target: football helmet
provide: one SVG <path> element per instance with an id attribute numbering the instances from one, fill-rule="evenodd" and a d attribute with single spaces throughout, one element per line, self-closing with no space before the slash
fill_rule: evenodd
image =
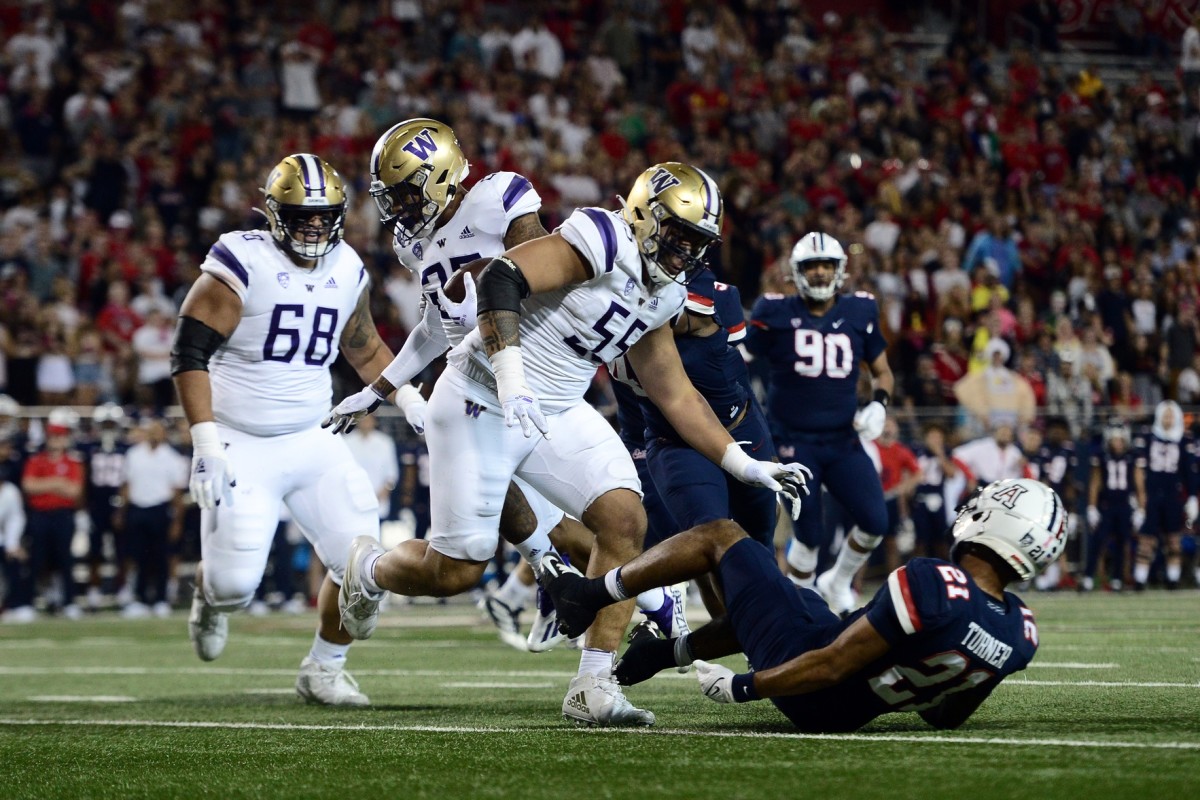
<path id="1" fill-rule="evenodd" d="M 111 402 L 107 402 L 94 408 L 91 417 L 93 424 L 97 426 L 105 424 L 119 425 L 123 420 L 125 416 L 124 412 L 121 406 Z"/>
<path id="2" fill-rule="evenodd" d="M 1115 443 L 1119 439 L 1122 443 L 1120 448 L 1121 452 L 1128 448 L 1131 441 L 1131 432 L 1129 427 L 1121 418 L 1114 418 L 1109 420 L 1104 429 L 1103 434 L 1105 448 L 1110 450 L 1117 449 Z"/>
<path id="3" fill-rule="evenodd" d="M 1067 535 L 1067 513 L 1059 496 L 1053 489 L 1036 480 L 1022 478 L 996 481 L 983 488 L 961 509 L 952 529 L 953 541 L 951 556 L 956 562 L 965 544 L 972 543 L 985 547 L 992 551 L 1014 570 L 1020 580 L 1029 580 L 1042 568 L 1054 562 L 1065 547 Z"/>
<path id="4" fill-rule="evenodd" d="M 262 190 L 265 196 L 266 213 L 273 239 L 280 248 L 308 261 L 327 255 L 340 242 L 346 215 L 347 195 L 344 182 L 336 170 L 316 155 L 302 153 L 287 156 L 272 169 Z"/>
<path id="5" fill-rule="evenodd" d="M 699 168 L 676 162 L 667 162 L 650 167 L 637 178 L 627 198 L 620 198 L 623 218 L 630 226 L 652 284 L 663 285 L 672 282 L 683 284 L 703 269 L 705 252 L 709 246 L 719 242 L 723 215 L 723 202 L 716 182 Z"/>
<path id="6" fill-rule="evenodd" d="M 796 243 L 791 254 L 790 261 L 794 281 L 804 297 L 819 301 L 825 301 L 834 297 L 842 287 L 846 277 L 847 256 L 841 244 L 833 236 L 820 232 L 812 232 L 807 234 Z M 829 284 L 822 286 L 815 286 L 809 283 L 805 274 L 805 265 L 814 262 L 834 262 L 834 277 Z"/>
<path id="7" fill-rule="evenodd" d="M 1157 404 L 1152 429 L 1154 435 L 1166 441 L 1177 442 L 1181 441 L 1184 430 L 1184 420 L 1181 406 L 1174 400 L 1163 400 Z"/>
<path id="8" fill-rule="evenodd" d="M 458 192 L 469 171 L 469 165 L 451 128 L 442 122 L 425 118 L 405 120 L 393 126 L 377 140 L 371 156 L 370 169 L 371 176 L 370 193 L 379 210 L 381 221 L 394 226 L 397 243 L 402 247 L 430 235 L 439 219 Z"/>

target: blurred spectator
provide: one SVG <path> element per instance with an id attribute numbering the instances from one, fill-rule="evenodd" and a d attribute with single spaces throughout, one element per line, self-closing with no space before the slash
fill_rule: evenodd
<path id="1" fill-rule="evenodd" d="M 1030 423 L 1036 414 L 1036 399 L 1029 381 L 1005 366 L 1011 355 L 1011 347 L 1002 339 L 996 338 L 989 341 L 983 351 L 988 366 L 979 372 L 967 375 L 954 384 L 955 396 L 969 416 L 966 425 L 968 430 L 988 430 L 1002 424 L 1013 427 Z"/>
<path id="2" fill-rule="evenodd" d="M 1198 103 L 1197 91 L 1200 87 L 1200 11 L 1193 14 L 1191 21 L 1182 36 L 1179 67 L 1187 104 L 1193 108 L 1197 107 Z"/>
<path id="3" fill-rule="evenodd" d="M 367 415 L 361 419 L 355 429 L 344 438 L 355 460 L 367 473 L 379 501 L 379 516 L 381 520 L 391 518 L 391 495 L 398 482 L 400 465 L 394 437 L 377 430 L 377 419 L 372 415 Z"/>
<path id="4" fill-rule="evenodd" d="M 174 336 L 173 320 L 157 308 L 151 308 L 145 322 L 134 332 L 131 342 L 132 353 L 137 365 L 137 399 L 140 405 L 153 407 L 159 413 L 175 402 L 175 393 L 171 375 L 171 353 Z"/>
<path id="5" fill-rule="evenodd" d="M 963 466 L 979 484 L 986 484 L 1000 479 L 1029 477 L 1026 458 L 1015 441 L 1014 426 L 1007 424 L 1000 424 L 994 428 L 990 435 L 963 444 L 955 448 L 952 453 L 954 460 Z"/>
<path id="6" fill-rule="evenodd" d="M 1196 309 L 1193 302 L 1180 302 L 1176 317 L 1168 320 L 1165 324 L 1160 351 L 1160 358 L 1165 363 L 1168 373 L 1167 399 L 1177 399 L 1178 381 L 1181 373 L 1191 365 L 1200 345 L 1200 334 L 1197 329 Z"/>
<path id="7" fill-rule="evenodd" d="M 318 73 L 323 57 L 321 50 L 296 38 L 284 44 L 280 50 L 280 101 L 281 109 L 287 118 L 299 121 L 305 121 L 315 116 L 321 109 L 321 95 L 318 78 Z"/>
<path id="8" fill-rule="evenodd" d="M 1049 372 L 1046 377 L 1046 413 L 1067 419 L 1073 438 L 1080 440 L 1091 427 L 1093 416 L 1094 398 L 1091 384 L 1076 367 L 1077 353 L 1073 350 L 1066 350 L 1059 353 L 1056 369 Z"/>
<path id="9" fill-rule="evenodd" d="M 0 605 L 5 609 L 0 617 L 0 621 L 12 623 L 31 623 L 37 616 L 32 603 L 32 580 L 29 570 L 29 555 L 24 538 L 26 523 L 23 499 L 20 490 L 6 475 L 0 482 L 0 546 L 4 569 L 5 595 Z M 7 451 L 11 450 L 11 442 L 7 439 L 0 439 L 0 458 L 6 459 Z"/>

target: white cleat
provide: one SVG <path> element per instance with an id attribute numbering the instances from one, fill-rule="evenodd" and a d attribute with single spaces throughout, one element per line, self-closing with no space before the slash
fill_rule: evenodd
<path id="1" fill-rule="evenodd" d="M 30 624 L 37 620 L 38 614 L 32 606 L 26 605 L 6 610 L 0 617 L 0 622 L 11 624 Z"/>
<path id="2" fill-rule="evenodd" d="M 379 605 L 385 593 L 381 592 L 375 596 L 368 592 L 364 585 L 362 572 L 366 558 L 373 554 L 381 555 L 386 552 L 377 540 L 370 536 L 365 535 L 356 537 L 353 541 L 338 598 L 342 628 L 354 639 L 362 640 L 371 637 L 377 625 L 379 614 Z"/>
<path id="3" fill-rule="evenodd" d="M 189 637 L 199 658 L 204 661 L 213 661 L 221 655 L 226 644 L 228 633 L 228 620 L 227 615 L 217 610 L 205 602 L 202 593 L 197 589 L 193 595 L 192 605 L 188 620 Z"/>
<path id="4" fill-rule="evenodd" d="M 530 632 L 526 641 L 527 649 L 531 652 L 546 652 L 568 638 L 561 632 L 558 626 L 556 613 L 548 593 L 539 585 L 536 595 L 536 615 Z"/>
<path id="5" fill-rule="evenodd" d="M 620 686 L 607 675 L 584 674 L 572 680 L 562 706 L 563 716 L 581 726 L 618 727 L 652 726 L 656 719 L 653 712 L 637 708 L 630 703 L 623 693 Z"/>
<path id="6" fill-rule="evenodd" d="M 815 589 L 826 601 L 833 612 L 839 616 L 844 616 L 855 610 L 858 604 L 856 595 L 849 584 L 841 585 L 835 583 L 836 573 L 832 569 L 819 575 L 815 582 Z"/>
<path id="7" fill-rule="evenodd" d="M 340 666 L 334 666 L 315 661 L 310 657 L 304 657 L 295 684 L 296 693 L 308 703 L 332 706 L 345 706 L 360 707 L 369 705 L 369 698 L 359 690 L 357 681 Z"/>
<path id="8" fill-rule="evenodd" d="M 519 619 L 519 610 L 515 610 L 494 595 L 486 595 L 479 605 L 481 609 L 496 628 L 501 641 L 514 648 L 523 652 L 527 650 L 525 637 L 521 633 Z"/>

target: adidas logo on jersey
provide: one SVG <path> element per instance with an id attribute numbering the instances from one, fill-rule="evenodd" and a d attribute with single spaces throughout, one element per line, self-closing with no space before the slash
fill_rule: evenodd
<path id="1" fill-rule="evenodd" d="M 465 226 L 460 234 L 458 238 L 461 240 L 466 239 L 473 238 L 474 235 L 469 226 Z"/>
<path id="2" fill-rule="evenodd" d="M 586 700 L 585 693 L 581 691 L 571 697 L 567 698 L 566 703 L 567 706 L 590 716 L 590 710 Z"/>
<path id="3" fill-rule="evenodd" d="M 329 289 L 337 289 L 337 284 L 332 275 L 324 285 L 324 288 Z"/>

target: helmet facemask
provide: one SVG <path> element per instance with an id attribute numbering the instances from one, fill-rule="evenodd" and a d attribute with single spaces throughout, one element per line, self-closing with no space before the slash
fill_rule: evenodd
<path id="1" fill-rule="evenodd" d="M 423 164 L 404 180 L 391 186 L 386 185 L 377 179 L 370 183 L 370 193 L 380 212 L 380 218 L 383 223 L 394 226 L 397 241 L 403 246 L 429 235 L 444 209 L 428 195 L 426 188 L 432 169 L 431 165 Z M 454 192 L 452 186 L 447 192 L 451 198 Z"/>
<path id="2" fill-rule="evenodd" d="M 719 237 L 675 216 L 662 203 L 653 203 L 650 208 L 654 228 L 641 242 L 641 249 L 650 279 L 655 285 L 665 285 L 672 282 L 685 285 L 705 268 L 705 255 L 708 247 L 719 241 Z"/>
<path id="3" fill-rule="evenodd" d="M 845 279 L 844 265 L 840 260 L 824 258 L 815 258 L 793 264 L 794 279 L 802 295 L 811 299 L 819 301 L 825 301 L 831 299 L 838 293 Z M 807 271 L 819 265 L 828 265 L 832 272 L 831 278 L 827 283 L 819 285 L 813 284 L 808 278 Z"/>
<path id="4" fill-rule="evenodd" d="M 314 260 L 328 254 L 341 240 L 345 217 L 345 204 L 333 206 L 303 206 L 283 205 L 268 195 L 266 202 L 268 210 L 275 216 L 275 226 L 280 233 L 275 238 L 295 254 L 307 260 Z"/>

